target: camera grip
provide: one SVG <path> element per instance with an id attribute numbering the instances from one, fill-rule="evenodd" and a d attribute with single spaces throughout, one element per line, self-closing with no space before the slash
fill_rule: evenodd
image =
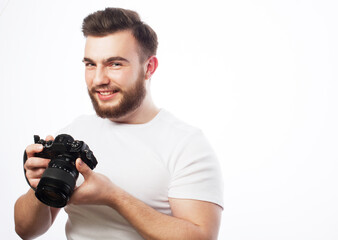
<path id="1" fill-rule="evenodd" d="M 27 155 L 26 150 L 24 150 L 23 163 L 24 175 L 27 182 L 30 187 L 35 191 L 36 191 L 36 188 L 32 187 L 30 184 L 28 178 L 27 180 L 26 172 L 26 168 L 25 170 L 24 165 L 27 160 Z"/>

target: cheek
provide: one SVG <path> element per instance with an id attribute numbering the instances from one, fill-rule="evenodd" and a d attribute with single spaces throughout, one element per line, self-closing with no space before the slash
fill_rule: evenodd
<path id="1" fill-rule="evenodd" d="M 123 88 L 127 88 L 131 85 L 133 84 L 135 77 L 133 72 L 126 69 L 122 70 L 109 72 L 109 78 L 111 82 L 116 84 L 120 87 Z"/>
<path id="2" fill-rule="evenodd" d="M 93 81 L 93 77 L 94 77 L 93 71 L 90 71 L 86 70 L 85 73 L 85 80 L 88 87 L 92 85 Z"/>

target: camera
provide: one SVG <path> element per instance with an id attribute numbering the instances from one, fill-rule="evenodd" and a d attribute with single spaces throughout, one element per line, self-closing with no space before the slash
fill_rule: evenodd
<path id="1" fill-rule="evenodd" d="M 76 168 L 75 164 L 76 158 L 81 158 L 83 162 L 87 164 L 92 170 L 96 167 L 97 161 L 91 150 L 89 148 L 87 144 L 82 141 L 74 140 L 72 136 L 65 134 L 60 134 L 52 141 L 46 141 L 42 139 L 37 135 L 34 135 L 34 142 L 37 144 L 43 144 L 43 151 L 34 155 L 37 157 L 51 159 L 38 184 L 36 189 L 31 186 L 35 192 L 36 197 L 45 204 L 52 207 L 60 208 L 66 205 L 74 190 L 79 173 Z M 24 165 L 28 157 L 25 150 L 24 155 Z M 27 182 L 30 185 L 26 176 L 26 170 L 24 169 Z"/>

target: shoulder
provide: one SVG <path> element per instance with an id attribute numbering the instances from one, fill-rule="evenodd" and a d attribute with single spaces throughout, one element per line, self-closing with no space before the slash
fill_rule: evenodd
<path id="1" fill-rule="evenodd" d="M 198 128 L 189 124 L 182 120 L 178 118 L 173 114 L 166 110 L 162 109 L 158 118 L 158 121 L 156 122 L 157 126 L 160 131 L 166 131 L 171 135 L 175 135 L 176 137 L 183 138 L 188 137 L 195 134 L 200 134 L 202 131 Z"/>
<path id="2" fill-rule="evenodd" d="M 159 119 L 155 137 L 162 140 L 161 143 L 166 145 L 166 146 L 170 151 L 171 161 L 175 162 L 179 161 L 183 163 L 187 160 L 192 160 L 191 156 L 194 156 L 198 154 L 202 155 L 214 155 L 213 149 L 208 140 L 201 129 L 197 127 L 191 125 L 181 120 L 172 114 L 167 111 L 164 111 L 160 119 Z M 214 156 L 210 158 L 215 158 Z"/>

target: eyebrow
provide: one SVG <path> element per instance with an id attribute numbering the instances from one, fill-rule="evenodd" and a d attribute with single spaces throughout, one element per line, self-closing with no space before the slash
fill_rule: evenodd
<path id="1" fill-rule="evenodd" d="M 122 57 L 118 56 L 114 57 L 110 57 L 104 60 L 103 63 L 105 64 L 115 61 L 121 61 L 128 62 L 128 63 L 130 62 L 126 59 Z M 87 62 L 94 63 L 95 61 L 90 58 L 84 57 L 82 61 L 83 62 Z"/>

